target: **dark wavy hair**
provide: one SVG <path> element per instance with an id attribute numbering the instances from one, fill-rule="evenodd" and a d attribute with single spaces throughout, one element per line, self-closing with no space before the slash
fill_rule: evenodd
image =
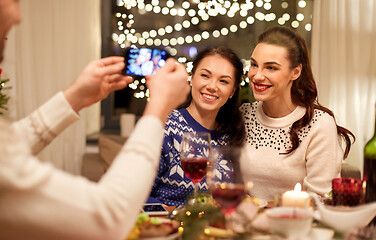
<path id="1" fill-rule="evenodd" d="M 285 153 L 288 154 L 295 150 L 299 145 L 298 131 L 309 123 L 312 119 L 314 115 L 314 110 L 317 109 L 321 110 L 327 113 L 335 119 L 333 112 L 327 108 L 319 104 L 317 96 L 317 87 L 312 72 L 309 57 L 308 49 L 305 40 L 298 34 L 289 28 L 280 26 L 276 27 L 272 27 L 259 35 L 257 43 L 264 43 L 284 47 L 288 53 L 288 59 L 290 63 L 290 68 L 292 69 L 302 64 L 301 76 L 293 82 L 291 89 L 291 94 L 293 103 L 306 108 L 306 113 L 302 118 L 293 123 L 290 131 L 290 135 L 292 143 L 292 147 Z M 344 154 L 344 158 L 347 157 L 352 143 L 351 136 L 355 142 L 355 136 L 348 130 L 336 124 L 337 128 L 337 134 L 345 141 L 346 145 Z"/>
<path id="2" fill-rule="evenodd" d="M 243 65 L 240 59 L 232 49 L 225 47 L 211 47 L 203 50 L 199 52 L 196 56 L 193 61 L 192 76 L 196 72 L 197 68 L 200 63 L 204 58 L 209 56 L 218 55 L 227 60 L 234 66 L 235 70 L 235 81 L 234 86 L 236 89 L 232 97 L 228 99 L 226 103 L 221 107 L 216 117 L 217 125 L 214 136 L 215 138 L 224 133 L 229 136 L 229 140 L 228 145 L 242 145 L 245 139 L 245 127 L 244 120 L 241 113 L 239 109 L 241 103 L 240 101 L 239 94 L 240 84 L 242 79 L 243 73 Z M 185 108 L 189 106 L 192 100 L 192 96 L 190 93 L 187 100 L 180 108 Z"/>

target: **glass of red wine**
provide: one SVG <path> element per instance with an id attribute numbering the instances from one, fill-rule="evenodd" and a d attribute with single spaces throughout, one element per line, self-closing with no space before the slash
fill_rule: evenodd
<path id="1" fill-rule="evenodd" d="M 238 206 L 247 196 L 253 185 L 252 181 L 243 178 L 241 164 L 242 147 L 230 146 L 220 146 L 218 147 L 214 147 L 211 153 L 210 162 L 210 166 L 207 175 L 208 186 L 213 198 L 221 209 L 226 218 L 226 227 L 232 230 L 232 220 Z"/>
<path id="2" fill-rule="evenodd" d="M 194 203 L 197 196 L 198 185 L 203 179 L 206 176 L 209 156 L 211 148 L 211 140 L 210 133 L 206 132 L 198 132 L 194 133 L 190 132 L 185 132 L 182 137 L 180 158 L 182 168 L 185 174 L 193 183 L 194 190 L 193 197 L 190 202 Z"/>

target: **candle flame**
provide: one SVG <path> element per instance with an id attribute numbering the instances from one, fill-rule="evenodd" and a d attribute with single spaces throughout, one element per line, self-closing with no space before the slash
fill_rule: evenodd
<path id="1" fill-rule="evenodd" d="M 300 183 L 297 183 L 294 188 L 294 191 L 300 192 L 302 188 Z"/>

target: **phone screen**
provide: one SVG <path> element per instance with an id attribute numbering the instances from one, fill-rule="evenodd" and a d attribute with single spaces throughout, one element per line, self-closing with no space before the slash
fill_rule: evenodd
<path id="1" fill-rule="evenodd" d="M 162 205 L 158 204 L 153 204 L 149 205 L 144 205 L 143 208 L 144 212 L 165 212 L 166 210 Z"/>
<path id="2" fill-rule="evenodd" d="M 165 65 L 165 62 L 169 55 L 166 50 L 155 48 L 128 48 L 125 53 L 125 61 L 126 67 L 125 74 L 130 75 L 140 76 L 144 76 L 149 75 L 155 73 L 156 70 Z"/>

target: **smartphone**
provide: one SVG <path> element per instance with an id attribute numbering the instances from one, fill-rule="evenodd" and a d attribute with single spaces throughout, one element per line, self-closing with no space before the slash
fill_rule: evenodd
<path id="1" fill-rule="evenodd" d="M 156 70 L 165 65 L 165 62 L 170 55 L 168 51 L 162 48 L 152 47 L 146 47 L 138 48 L 130 47 L 125 50 L 124 57 L 125 64 L 126 66 L 124 72 L 122 72 L 126 75 L 137 76 L 145 77 L 143 76 L 154 74 Z"/>
<path id="2" fill-rule="evenodd" d="M 156 215 L 166 215 L 166 217 L 169 213 L 164 206 L 160 203 L 147 203 L 143 205 L 143 207 L 142 211 L 146 213 L 151 216 Z"/>

